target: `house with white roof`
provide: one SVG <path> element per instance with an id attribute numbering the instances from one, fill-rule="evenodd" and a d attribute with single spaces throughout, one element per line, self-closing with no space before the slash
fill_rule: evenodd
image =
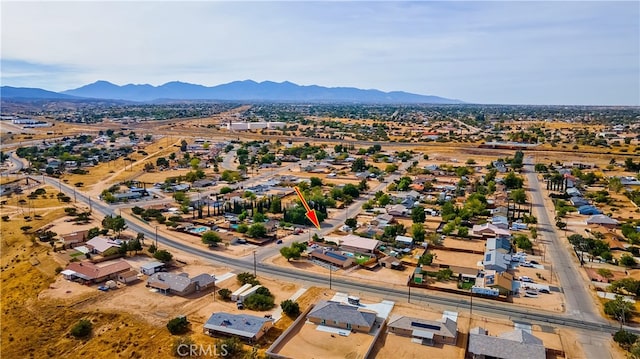
<path id="1" fill-rule="evenodd" d="M 86 242 L 85 246 L 90 249 L 92 253 L 99 254 L 103 253 L 109 249 L 115 247 L 120 247 L 120 243 L 117 242 L 107 237 L 97 236 Z"/>

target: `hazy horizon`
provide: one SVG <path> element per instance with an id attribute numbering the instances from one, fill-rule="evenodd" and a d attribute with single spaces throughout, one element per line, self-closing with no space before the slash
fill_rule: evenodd
<path id="1" fill-rule="evenodd" d="M 471 103 L 551 105 L 640 105 L 640 2 L 506 2 L 498 1 L 476 2 L 211 2 L 1 2 L 1 85 L 35 87 L 58 92 L 83 86 L 101 80 L 119 84 L 150 84 L 156 86 L 175 81 L 211 86 L 243 80 L 284 82 L 288 81 L 298 84 L 398 91 L 456 99 Z"/>

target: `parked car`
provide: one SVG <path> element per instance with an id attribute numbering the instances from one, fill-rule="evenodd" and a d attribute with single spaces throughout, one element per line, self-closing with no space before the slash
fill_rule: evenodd
<path id="1" fill-rule="evenodd" d="M 280 239 L 275 242 L 278 244 L 282 244 L 283 243 L 282 239 Z"/>
<path id="2" fill-rule="evenodd" d="M 550 291 L 548 289 L 544 288 L 540 289 L 537 291 L 540 293 L 550 294 Z"/>
<path id="3" fill-rule="evenodd" d="M 530 260 L 529 263 L 536 265 L 540 265 L 538 264 L 540 263 L 534 260 Z"/>
<path id="4" fill-rule="evenodd" d="M 526 276 L 522 276 L 518 279 L 523 282 L 534 283 L 534 282 L 530 277 Z"/>
<path id="5" fill-rule="evenodd" d="M 522 263 L 521 266 L 523 267 L 527 267 L 531 268 L 534 267 L 532 263 L 528 262 L 524 262 L 526 263 Z"/>
<path id="6" fill-rule="evenodd" d="M 241 309 L 240 310 L 244 309 L 244 306 L 242 302 L 240 301 L 238 301 L 237 304 L 237 309 Z"/>
<path id="7" fill-rule="evenodd" d="M 109 290 L 109 287 L 105 286 L 100 286 L 99 285 L 98 290 L 102 291 L 106 291 L 105 292 Z"/>

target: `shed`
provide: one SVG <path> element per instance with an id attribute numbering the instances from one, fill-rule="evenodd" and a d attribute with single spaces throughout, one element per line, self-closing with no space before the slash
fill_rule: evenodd
<path id="1" fill-rule="evenodd" d="M 144 264 L 140 267 L 142 273 L 146 275 L 151 275 L 157 272 L 161 271 L 162 268 L 164 268 L 165 264 L 161 262 L 155 261 L 151 261 L 153 262 L 148 262 Z"/>

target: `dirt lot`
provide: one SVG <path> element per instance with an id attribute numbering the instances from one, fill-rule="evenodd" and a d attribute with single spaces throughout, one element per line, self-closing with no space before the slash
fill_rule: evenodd
<path id="1" fill-rule="evenodd" d="M 486 242 L 485 240 L 471 240 L 459 239 L 452 237 L 446 237 L 442 243 L 442 245 L 448 248 L 467 249 L 469 250 L 484 251 Z"/>
<path id="2" fill-rule="evenodd" d="M 292 358 L 321 358 L 325 359 L 338 358 L 348 358 L 352 359 L 363 358 L 371 343 L 374 337 L 370 335 L 361 333 L 352 333 L 346 337 L 316 330 L 317 325 L 309 323 L 310 324 L 303 323 L 292 335 L 291 339 L 286 342 L 284 346 L 278 353 Z"/>
<path id="3" fill-rule="evenodd" d="M 483 254 L 475 254 L 449 251 L 437 249 L 429 249 L 429 253 L 433 253 L 435 257 L 433 264 L 445 264 L 454 265 L 471 268 L 478 268 L 478 262 L 481 262 L 483 258 Z"/>

